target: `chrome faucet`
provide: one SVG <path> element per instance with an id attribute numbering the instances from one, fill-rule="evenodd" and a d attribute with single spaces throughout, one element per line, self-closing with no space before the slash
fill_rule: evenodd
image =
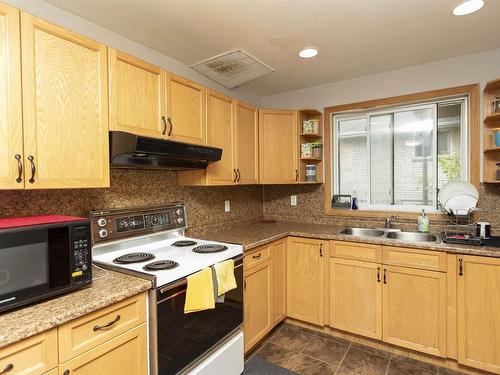
<path id="1" fill-rule="evenodd" d="M 385 219 L 385 228 L 387 229 L 391 229 L 391 227 L 392 223 L 399 217 L 395 214 L 394 214 L 389 217 Z"/>

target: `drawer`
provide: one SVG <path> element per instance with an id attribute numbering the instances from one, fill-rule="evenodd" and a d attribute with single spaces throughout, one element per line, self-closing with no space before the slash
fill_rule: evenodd
<path id="1" fill-rule="evenodd" d="M 17 343 L 12 344 L 4 348 L 0 349 L 0 373 L 10 374 L 37 375 L 42 374 L 58 366 L 57 343 L 57 329 L 55 328 L 50 330 L 23 340 Z"/>
<path id="2" fill-rule="evenodd" d="M 389 265 L 403 266 L 406 267 L 439 271 L 446 272 L 446 253 L 437 251 L 432 251 L 416 249 L 396 247 L 384 246 L 383 249 L 383 263 Z"/>
<path id="3" fill-rule="evenodd" d="M 361 260 L 366 261 L 380 263 L 382 260 L 382 246 L 380 245 L 359 243 L 352 242 L 338 241 L 331 241 L 330 252 L 330 257 L 335 257 L 347 259 Z"/>
<path id="4" fill-rule="evenodd" d="M 60 362 L 64 362 L 133 328 L 146 321 L 146 296 L 144 292 L 138 295 L 112 305 L 69 322 L 59 327 L 58 333 L 59 341 L 59 352 Z"/>
<path id="5" fill-rule="evenodd" d="M 270 246 L 266 246 L 257 249 L 253 251 L 249 254 L 244 256 L 244 269 L 247 269 L 262 263 L 263 262 L 271 258 L 271 255 Z"/>

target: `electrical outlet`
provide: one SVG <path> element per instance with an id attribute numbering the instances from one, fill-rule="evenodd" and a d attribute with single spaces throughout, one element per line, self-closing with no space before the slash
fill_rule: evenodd
<path id="1" fill-rule="evenodd" d="M 224 211 L 226 212 L 230 212 L 230 201 L 228 200 L 225 201 Z"/>
<path id="2" fill-rule="evenodd" d="M 296 206 L 297 204 L 297 196 L 295 195 L 291 195 L 290 198 L 290 202 L 291 206 Z"/>

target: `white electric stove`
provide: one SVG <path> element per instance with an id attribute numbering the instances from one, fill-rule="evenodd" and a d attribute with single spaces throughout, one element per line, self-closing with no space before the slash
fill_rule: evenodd
<path id="1" fill-rule="evenodd" d="M 149 291 L 150 373 L 154 375 L 187 374 L 209 375 L 218 373 L 220 365 L 224 362 L 228 375 L 237 375 L 243 371 L 243 336 L 242 332 L 243 314 L 243 249 L 241 245 L 203 240 L 184 236 L 187 227 L 186 208 L 181 202 L 162 206 L 92 211 L 90 215 L 93 241 L 92 262 L 99 266 L 151 280 L 154 288 Z M 230 259 L 234 259 L 237 288 L 225 294 L 224 298 L 218 300 L 214 309 L 194 313 L 184 314 L 185 293 L 187 289 L 187 276 L 217 263 Z"/>

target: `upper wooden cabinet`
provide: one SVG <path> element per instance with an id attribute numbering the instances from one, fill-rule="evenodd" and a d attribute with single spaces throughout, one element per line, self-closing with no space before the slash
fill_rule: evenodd
<path id="1" fill-rule="evenodd" d="M 297 111 L 287 110 L 261 109 L 259 112 L 259 147 L 260 183 L 265 184 L 285 184 L 298 183 L 299 176 L 298 171 L 297 135 L 298 131 L 297 120 Z"/>
<path id="2" fill-rule="evenodd" d="M 159 68 L 109 47 L 109 87 L 110 129 L 124 131 L 140 135 L 158 138 L 166 137 L 167 122 L 165 109 L 165 82 L 166 73 Z"/>
<path id="3" fill-rule="evenodd" d="M 171 74 L 167 74 L 167 108 L 169 123 L 167 134 L 168 138 L 175 141 L 197 144 L 206 144 L 205 104 L 205 87 L 187 79 Z"/>
<path id="4" fill-rule="evenodd" d="M 500 259 L 472 256 L 458 256 L 457 295 L 458 321 L 458 361 L 463 364 L 500 374 Z"/>
<path id="5" fill-rule="evenodd" d="M 20 41 L 19 22 L 19 10 L 0 3 L 0 76 L 3 77 L 0 82 L 0 189 L 24 189 L 24 177 L 22 171 L 23 143 L 22 120 L 21 89 Z"/>
<path id="6" fill-rule="evenodd" d="M 325 282 L 324 273 L 326 247 L 325 242 L 317 240 L 301 238 L 288 237 L 287 256 L 287 316 L 318 325 L 324 324 L 324 303 L 325 299 L 324 290 Z"/>
<path id="7" fill-rule="evenodd" d="M 108 109 L 107 80 L 107 48 L 103 45 L 25 13 L 21 13 L 22 83 L 24 133 L 24 147 L 25 187 L 29 189 L 38 188 L 68 188 L 109 187 Z"/>
<path id="8" fill-rule="evenodd" d="M 235 167 L 237 170 L 237 182 L 240 184 L 258 184 L 259 178 L 258 131 L 258 109 L 240 101 L 234 101 L 235 111 L 235 143 Z"/>

